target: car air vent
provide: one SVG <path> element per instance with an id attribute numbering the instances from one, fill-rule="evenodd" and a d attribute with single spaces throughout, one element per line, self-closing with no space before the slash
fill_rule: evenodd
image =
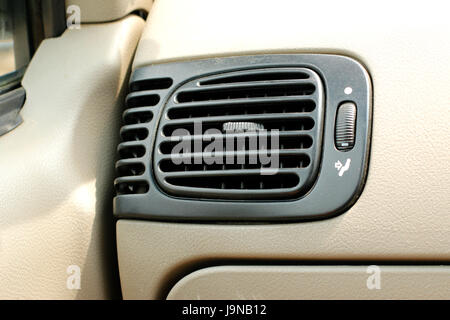
<path id="1" fill-rule="evenodd" d="M 114 213 L 118 218 L 196 221 L 280 221 L 325 218 L 343 212 L 355 202 L 362 190 L 367 170 L 370 141 L 371 115 L 371 88 L 368 73 L 357 61 L 344 56 L 317 54 L 274 54 L 219 58 L 155 64 L 136 68 L 131 75 L 129 93 L 126 97 L 116 167 Z"/>
<path id="2" fill-rule="evenodd" d="M 317 175 L 318 162 L 320 158 L 320 141 L 322 132 L 323 98 L 323 90 L 320 78 L 314 71 L 304 68 L 266 68 L 239 71 L 215 75 L 190 81 L 177 89 L 167 103 L 159 126 L 154 159 L 157 180 L 165 191 L 174 195 L 204 198 L 227 199 L 260 199 L 293 198 L 298 197 L 308 190 Z M 210 154 L 208 146 L 218 146 Z M 186 146 L 180 152 L 176 153 L 182 145 Z"/>

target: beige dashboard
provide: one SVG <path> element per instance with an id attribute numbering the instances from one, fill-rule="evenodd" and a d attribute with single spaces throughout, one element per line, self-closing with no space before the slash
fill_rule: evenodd
<path id="1" fill-rule="evenodd" d="M 59 37 L 44 40 L 31 60 L 22 82 L 27 95 L 21 114 L 25 122 L 0 139 L 0 299 L 261 299 L 450 299 L 450 124 L 450 71 L 450 26 L 447 3 L 436 0 L 404 3 L 384 0 L 371 3 L 353 0 L 334 1 L 202 0 L 97 0 L 65 0 L 66 8 L 77 5 L 81 11 L 81 28 L 68 29 Z M 114 169 L 121 117 L 130 74 L 141 67 L 173 62 L 268 53 L 322 53 L 348 56 L 360 62 L 371 74 L 373 96 L 372 135 L 367 179 L 361 196 L 347 212 L 326 220 L 289 223 L 203 223 L 113 218 Z M 369 265 L 381 272 L 381 290 L 368 290 Z M 67 282 L 75 265 L 81 272 L 80 286 L 71 289 Z"/>
<path id="2" fill-rule="evenodd" d="M 370 8 L 357 1 L 319 1 L 303 3 L 284 1 L 277 3 L 261 1 L 256 2 L 229 1 L 220 4 L 209 1 L 158 1 L 153 7 L 138 47 L 133 65 L 133 69 L 151 64 L 211 57 L 264 53 L 305 52 L 342 54 L 356 59 L 366 66 L 372 77 L 374 94 L 372 144 L 367 182 L 360 198 L 349 211 L 335 218 L 317 222 L 256 225 L 215 225 L 122 220 L 117 221 L 117 240 L 122 291 L 125 299 L 145 299 L 164 298 L 174 280 L 201 267 L 250 261 L 264 265 L 281 261 L 298 264 L 314 261 L 359 264 L 407 263 L 414 265 L 434 263 L 447 263 L 450 259 L 450 196 L 448 162 L 450 158 L 450 129 L 446 112 L 450 100 L 448 63 L 450 56 L 450 25 L 444 17 L 444 4 L 436 2 L 433 6 L 412 6 L 405 12 L 401 4 L 383 2 L 374 4 Z"/>

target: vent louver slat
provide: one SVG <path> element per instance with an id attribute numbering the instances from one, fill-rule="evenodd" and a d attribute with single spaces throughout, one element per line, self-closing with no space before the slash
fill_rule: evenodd
<path id="1" fill-rule="evenodd" d="M 159 125 L 154 154 L 155 175 L 161 187 L 167 192 L 174 195 L 202 198 L 230 199 L 252 199 L 257 200 L 299 197 L 307 191 L 316 177 L 320 150 L 317 140 L 321 133 L 323 105 L 323 89 L 320 79 L 316 73 L 306 68 L 269 68 L 238 71 L 215 75 L 187 82 L 176 90 L 167 101 Z M 207 152 L 208 145 L 217 140 L 223 141 L 224 150 L 217 150 L 213 153 Z M 180 154 L 172 153 L 182 141 L 191 147 Z M 232 150 L 225 150 L 227 139 L 238 147 Z M 236 128 L 231 131 L 224 128 Z M 250 130 L 245 128 L 260 128 Z"/>
<path id="2" fill-rule="evenodd" d="M 315 87 L 309 83 L 298 83 L 292 80 L 288 83 L 265 82 L 263 83 L 242 83 L 239 85 L 221 85 L 199 90 L 193 89 L 180 92 L 177 96 L 177 102 L 181 103 L 202 101 L 246 98 L 290 96 L 304 96 L 314 94 Z"/>
<path id="3" fill-rule="evenodd" d="M 307 79 L 311 76 L 307 73 L 296 70 L 286 70 L 277 72 L 273 70 L 267 69 L 261 69 L 259 70 L 252 70 L 252 72 L 247 74 L 237 74 L 233 76 L 228 75 L 220 76 L 216 76 L 212 79 L 200 81 L 200 85 L 208 85 L 229 83 L 250 82 L 260 81 L 283 80 L 298 79 L 296 80 Z"/>
<path id="4" fill-rule="evenodd" d="M 315 107 L 315 102 L 311 100 L 299 99 L 288 101 L 284 99 L 272 99 L 269 103 L 267 98 L 265 99 L 247 99 L 236 103 L 237 99 L 231 103 L 224 103 L 212 105 L 201 105 L 200 108 L 196 105 L 185 107 L 172 108 L 168 114 L 169 119 L 177 119 L 215 116 L 232 115 L 252 114 L 281 113 L 295 113 L 312 112 Z"/>

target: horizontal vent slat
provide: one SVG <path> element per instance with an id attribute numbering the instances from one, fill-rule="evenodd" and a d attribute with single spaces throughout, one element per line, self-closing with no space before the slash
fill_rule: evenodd
<path id="1" fill-rule="evenodd" d="M 249 136 L 244 134 L 237 135 L 218 135 L 213 139 L 205 139 L 206 137 L 198 135 L 196 136 L 177 137 L 180 138 L 173 141 L 168 139 L 160 144 L 159 151 L 163 154 L 170 154 L 182 140 L 186 145 L 188 141 L 192 151 L 198 145 L 202 150 L 211 143 L 211 140 L 216 141 L 221 138 L 223 147 L 226 147 L 227 141 L 230 143 L 232 142 L 234 146 L 238 145 L 246 150 L 255 149 L 262 145 L 257 134 Z M 313 143 L 313 139 L 307 135 L 288 136 L 284 135 L 280 135 L 278 138 L 278 148 L 282 150 L 287 149 L 307 149 L 311 147 Z M 266 148 L 271 149 L 272 147 L 272 136 L 268 135 L 264 143 Z"/>
<path id="2" fill-rule="evenodd" d="M 148 192 L 149 190 L 149 185 L 148 183 L 143 181 L 138 181 L 140 182 L 125 182 L 119 183 L 115 185 L 117 195 L 136 194 L 144 194 Z"/>
<path id="3" fill-rule="evenodd" d="M 289 118 L 266 118 L 262 116 L 257 119 L 257 117 L 253 116 L 249 118 L 245 117 L 240 117 L 234 116 L 228 121 L 226 121 L 226 117 L 222 117 L 222 121 L 217 121 L 218 116 L 210 119 L 216 119 L 216 122 L 209 121 L 202 122 L 202 128 L 203 132 L 210 129 L 215 129 L 222 131 L 224 123 L 236 121 L 253 121 L 263 125 L 266 130 L 292 131 L 296 131 L 311 130 L 314 126 L 314 120 L 309 117 L 301 117 L 296 114 Z M 181 120 L 176 124 L 170 123 L 165 125 L 162 132 L 166 136 L 170 136 L 174 134 L 178 135 L 178 132 L 173 133 L 177 129 L 184 129 L 191 135 L 195 134 L 194 129 L 194 121 L 187 121 Z"/>
<path id="4" fill-rule="evenodd" d="M 251 137 L 260 135 L 261 134 L 257 131 L 253 132 L 233 133 L 208 134 L 194 135 L 185 136 L 175 135 L 168 137 L 164 137 L 166 136 L 161 137 L 161 143 L 181 141 L 183 139 L 190 141 L 199 140 L 209 141 L 214 138 L 221 138 L 225 139 L 227 137 L 232 138 L 247 137 Z M 305 130 L 299 131 L 281 131 L 277 133 L 280 138 L 299 137 L 310 137 L 311 132 Z M 272 132 L 267 130 L 267 135 L 270 139 Z"/>
<path id="5" fill-rule="evenodd" d="M 154 79 L 149 79 L 134 81 L 130 86 L 130 91 L 133 92 L 138 91 L 157 90 L 166 89 L 171 87 L 174 81 L 170 78 L 156 78 Z"/>
<path id="6" fill-rule="evenodd" d="M 144 194 L 148 192 L 150 187 L 148 181 L 144 180 L 139 176 L 128 176 L 126 177 L 119 177 L 115 179 L 114 183 L 116 190 L 117 195 L 138 194 Z"/>
<path id="7" fill-rule="evenodd" d="M 147 138 L 149 133 L 147 129 L 142 127 L 135 127 L 132 125 L 128 126 L 126 126 L 122 127 L 120 134 L 123 141 L 138 141 L 143 140 Z"/>
<path id="8" fill-rule="evenodd" d="M 228 170 L 222 170 L 200 171 L 202 170 L 194 171 L 177 171 L 166 173 L 166 179 L 172 178 L 185 177 L 185 178 L 192 177 L 190 178 L 199 177 L 208 177 L 206 176 L 213 177 L 231 177 L 236 176 L 234 177 L 245 176 L 256 176 L 261 175 L 261 169 L 232 169 Z M 288 168 L 277 168 L 277 174 L 284 174 L 289 173 L 296 174 L 295 171 Z"/>
<path id="9" fill-rule="evenodd" d="M 119 154 L 122 159 L 139 158 L 143 157 L 145 153 L 145 148 L 140 146 L 135 146 L 137 147 L 122 148 L 124 149 L 119 150 Z"/>
<path id="10" fill-rule="evenodd" d="M 145 171 L 145 166 L 141 163 L 124 162 L 120 163 L 120 161 L 116 166 L 119 177 L 130 176 L 137 176 L 142 175 Z"/>
<path id="11" fill-rule="evenodd" d="M 248 174 L 249 170 L 257 170 L 270 168 L 273 163 L 270 163 L 263 165 L 256 157 L 254 163 L 250 162 L 248 155 L 243 163 L 244 164 L 239 164 L 237 158 L 234 158 L 234 164 L 230 164 L 226 163 L 226 159 L 222 159 L 221 163 L 204 164 L 202 163 L 196 165 L 191 157 L 191 164 L 180 164 L 178 165 L 174 164 L 172 160 L 167 159 L 160 162 L 159 167 L 161 171 L 170 174 L 177 172 L 203 172 L 206 174 L 216 175 L 223 171 L 225 174 L 231 172 L 242 172 L 243 175 Z M 310 163 L 310 158 L 306 155 L 298 155 L 294 156 L 287 156 L 278 158 L 279 163 L 277 169 L 299 169 L 308 167 Z"/>
<path id="12" fill-rule="evenodd" d="M 289 80 L 295 79 L 299 80 L 303 79 L 307 79 L 310 77 L 307 73 L 299 71 L 289 70 L 284 70 L 276 69 L 272 70 L 253 70 L 243 74 L 234 74 L 228 75 L 216 76 L 212 79 L 201 81 L 198 83 L 202 86 L 218 84 L 233 83 L 247 82 L 264 81 Z"/>
<path id="13" fill-rule="evenodd" d="M 315 103 L 313 100 L 287 101 L 279 100 L 270 102 L 264 101 L 249 103 L 243 102 L 239 104 L 227 104 L 225 103 L 208 106 L 203 105 L 186 107 L 170 108 L 167 113 L 169 119 L 175 119 L 192 118 L 229 115 L 266 114 L 304 113 L 311 112 L 315 109 Z"/>
<path id="14" fill-rule="evenodd" d="M 272 155 L 277 154 L 281 156 L 309 155 L 310 151 L 307 149 L 286 149 L 282 150 L 252 150 L 230 151 L 225 151 L 215 152 L 214 155 L 216 157 L 246 156 L 255 155 L 257 156 L 266 155 L 270 157 Z M 201 158 L 208 155 L 204 152 L 193 152 L 189 153 L 174 154 L 173 158 L 178 159 L 188 159 Z M 160 157 L 162 159 L 172 159 L 172 154 L 161 154 Z"/>
<path id="15" fill-rule="evenodd" d="M 233 82 L 228 82 L 215 84 L 211 84 L 206 86 L 201 85 L 205 83 L 200 82 L 200 86 L 190 87 L 186 85 L 186 88 L 178 93 L 205 91 L 203 92 L 222 91 L 222 90 L 229 91 L 234 91 L 235 89 L 242 90 L 264 89 L 281 88 L 279 89 L 296 87 L 300 88 L 304 88 L 308 87 L 314 90 L 315 86 L 311 82 L 310 80 L 300 79 L 280 79 L 276 81 L 268 80 L 250 81 L 231 83 Z"/>
<path id="16" fill-rule="evenodd" d="M 219 87 L 218 85 L 207 89 L 187 89 L 178 93 L 175 100 L 179 103 L 198 101 L 217 100 L 258 97 L 284 96 L 305 95 L 312 95 L 315 91 L 315 86 L 311 83 L 298 83 L 294 82 L 280 83 L 276 83 L 266 82 L 268 83 L 250 84 L 231 86 L 231 87 L 222 85 Z"/>
<path id="17" fill-rule="evenodd" d="M 280 176 L 258 175 L 246 176 L 245 182 L 242 178 L 235 176 L 213 177 L 204 176 L 202 177 L 196 177 L 196 179 L 192 179 L 192 177 L 176 177 L 166 178 L 167 183 L 185 187 L 222 190 L 228 190 L 232 189 L 237 190 L 266 190 L 292 188 L 296 187 L 300 181 L 299 177 L 295 174 L 284 174 L 281 180 Z"/>
<path id="18" fill-rule="evenodd" d="M 128 95 L 126 99 L 126 103 L 127 107 L 131 108 L 140 107 L 147 107 L 154 106 L 158 104 L 160 100 L 160 96 L 157 94 L 145 94 L 141 92 L 137 92 L 139 93 L 132 93 Z"/>
<path id="19" fill-rule="evenodd" d="M 123 120 L 125 125 L 134 124 L 146 123 L 150 122 L 153 118 L 153 114 L 151 111 L 145 110 L 141 110 L 141 108 L 138 109 L 140 110 L 136 110 L 130 109 L 126 110 L 123 115 Z"/>
<path id="20" fill-rule="evenodd" d="M 266 121 L 283 121 L 293 119 L 308 121 L 309 120 L 314 121 L 311 117 L 307 115 L 296 114 L 290 113 L 282 114 L 274 113 L 272 114 L 261 114 L 243 115 L 221 116 L 204 117 L 196 119 L 183 119 L 171 120 L 169 125 L 179 125 L 188 124 L 196 122 L 209 123 L 217 123 L 234 122 L 251 121 L 258 122 L 259 120 Z"/>
<path id="21" fill-rule="evenodd" d="M 238 104 L 248 104 L 246 105 L 255 104 L 268 104 L 280 102 L 284 102 L 288 103 L 293 102 L 302 102 L 310 100 L 314 101 L 315 100 L 308 96 L 285 96 L 281 97 L 260 97 L 244 98 L 232 99 L 224 101 L 218 100 L 203 101 L 197 102 L 188 102 L 181 104 L 171 104 L 169 108 L 171 109 L 188 108 L 192 107 L 195 108 L 212 107 L 222 105 L 228 105 L 232 106 Z"/>

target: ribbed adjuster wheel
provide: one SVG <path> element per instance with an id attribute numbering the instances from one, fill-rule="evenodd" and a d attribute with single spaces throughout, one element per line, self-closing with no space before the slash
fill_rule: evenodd
<path id="1" fill-rule="evenodd" d="M 341 151 L 347 151 L 352 149 L 354 145 L 355 141 L 355 133 L 356 129 L 355 127 L 357 112 L 355 104 L 351 102 L 345 102 L 338 107 L 336 119 L 335 137 L 335 141 L 337 149 Z"/>

